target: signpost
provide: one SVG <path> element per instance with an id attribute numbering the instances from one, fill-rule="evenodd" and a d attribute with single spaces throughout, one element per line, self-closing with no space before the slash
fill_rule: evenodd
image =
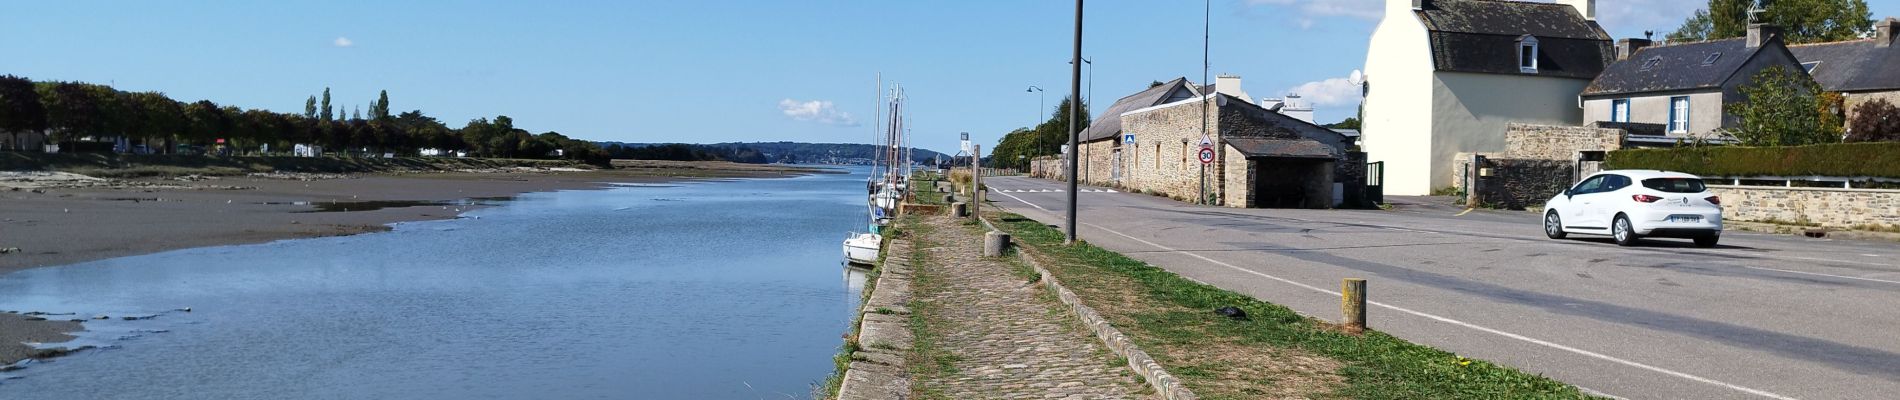
<path id="1" fill-rule="evenodd" d="M 1209 147 L 1202 147 L 1199 152 L 1199 161 L 1205 166 L 1213 163 L 1215 159 L 1215 151 Z"/>

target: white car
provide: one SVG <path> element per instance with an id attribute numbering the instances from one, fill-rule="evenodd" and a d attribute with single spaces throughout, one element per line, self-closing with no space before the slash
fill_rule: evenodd
<path id="1" fill-rule="evenodd" d="M 1718 242 L 1723 228 L 1721 203 L 1719 197 L 1711 193 L 1699 177 L 1683 173 L 1649 170 L 1612 170 L 1594 174 L 1546 202 L 1544 216 L 1544 229 L 1548 237 L 1563 240 L 1569 233 L 1611 235 L 1620 246 L 1631 246 L 1644 237 L 1690 238 L 1698 247 L 1714 247 Z"/>

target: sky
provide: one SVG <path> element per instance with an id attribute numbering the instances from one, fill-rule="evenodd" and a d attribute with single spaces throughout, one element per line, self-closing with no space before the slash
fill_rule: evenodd
<path id="1" fill-rule="evenodd" d="M 419 109 L 455 127 L 477 117 L 511 116 L 519 128 L 602 141 L 710 143 L 736 141 L 872 142 L 879 75 L 906 88 L 914 144 L 954 154 L 959 131 L 988 147 L 1009 131 L 1045 118 L 1068 91 L 1074 2 L 1053 0 L 876 1 L 828 0 L 780 1 L 299 1 L 10 1 L 0 20 L 0 72 L 34 79 L 101 83 L 132 91 L 162 91 L 175 98 L 300 114 L 305 99 L 329 87 L 338 106 L 364 108 L 385 89 L 396 112 Z M 1316 105 L 1321 124 L 1352 116 L 1360 99 L 1345 77 L 1363 65 L 1372 30 L 1388 0 L 1212 0 L 1204 15 L 1203 2 L 1172 0 L 1097 0 L 1086 3 L 1084 99 L 1104 109 L 1118 98 L 1175 77 L 1202 80 L 1202 16 L 1210 18 L 1210 75 L 1237 74 L 1253 97 L 1278 97 L 1297 92 Z M 1641 37 L 1644 30 L 1668 33 L 1706 2 L 1691 0 L 1599 0 L 1599 20 L 1615 38 Z M 1876 18 L 1900 15 L 1900 0 L 1868 0 Z"/>

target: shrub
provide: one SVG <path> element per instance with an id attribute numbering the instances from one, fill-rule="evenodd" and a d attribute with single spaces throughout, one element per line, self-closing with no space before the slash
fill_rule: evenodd
<path id="1" fill-rule="evenodd" d="M 1789 146 L 1840 142 L 1840 118 L 1831 110 L 1837 107 L 1839 96 L 1825 93 L 1818 83 L 1805 75 L 1780 67 L 1769 67 L 1751 77 L 1750 83 L 1741 88 L 1742 101 L 1725 105 L 1724 111 L 1741 119 L 1740 125 L 1728 132 L 1743 144 L 1751 146 Z"/>
<path id="2" fill-rule="evenodd" d="M 1675 171 L 1717 177 L 1782 176 L 1819 176 L 1900 178 L 1900 142 L 1879 142 L 1875 143 L 1851 143 L 1780 147 L 1682 147 L 1670 149 L 1644 149 L 1612 151 L 1606 156 L 1605 167 L 1612 169 L 1653 169 Z"/>
<path id="3" fill-rule="evenodd" d="M 1860 105 L 1854 109 L 1855 116 L 1851 122 L 1851 132 L 1847 138 L 1847 142 L 1900 141 L 1900 108 L 1884 99 L 1876 99 Z"/>

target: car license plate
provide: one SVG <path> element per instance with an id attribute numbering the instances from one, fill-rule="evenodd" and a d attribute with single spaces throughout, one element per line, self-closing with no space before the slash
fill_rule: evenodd
<path id="1" fill-rule="evenodd" d="M 1672 215 L 1667 218 L 1667 222 L 1699 222 L 1702 220 L 1702 216 L 1698 215 Z"/>

